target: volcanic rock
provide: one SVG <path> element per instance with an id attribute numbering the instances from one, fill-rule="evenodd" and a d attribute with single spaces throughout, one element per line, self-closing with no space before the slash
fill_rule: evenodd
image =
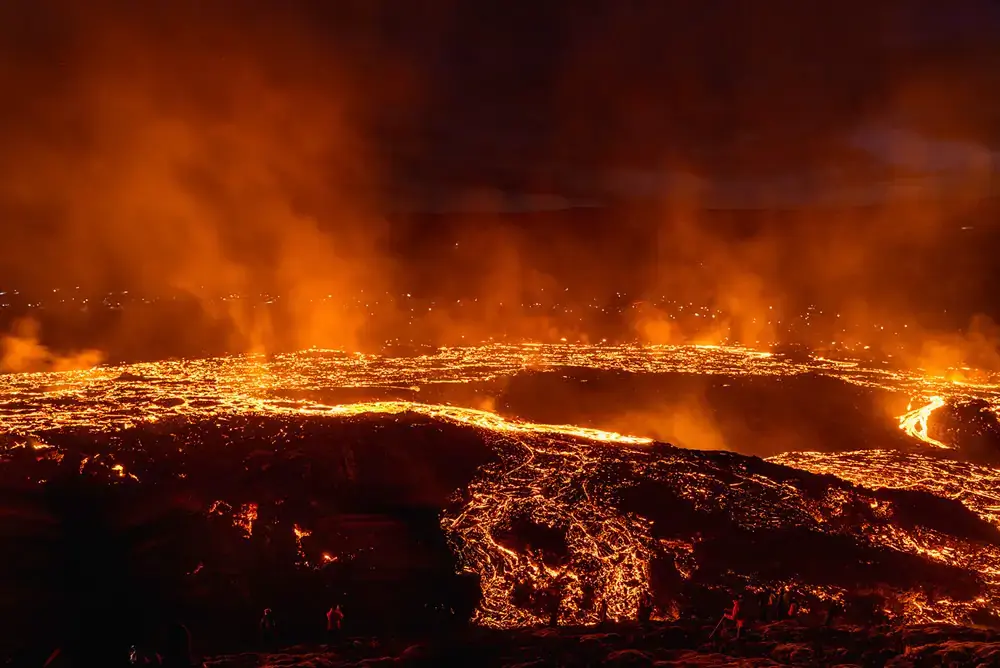
<path id="1" fill-rule="evenodd" d="M 702 625 L 697 619 L 670 624 L 682 631 L 671 635 L 678 638 L 691 637 L 691 642 L 666 645 L 661 642 L 663 627 L 620 627 L 613 633 L 595 634 L 586 629 L 567 627 L 546 634 L 520 630 L 475 632 L 428 642 L 419 658 L 407 658 L 405 642 L 369 650 L 372 654 L 343 655 L 317 648 L 302 647 L 276 654 L 220 656 L 205 661 L 210 668 L 249 668 L 253 666 L 281 666 L 285 668 L 311 668 L 317 666 L 342 668 L 393 663 L 397 665 L 490 665 L 506 667 L 584 665 L 702 666 L 707 668 L 793 666 L 853 667 L 865 665 L 910 666 L 947 665 L 962 668 L 994 664 L 1000 653 L 997 634 L 987 634 L 980 640 L 962 640 L 972 629 L 960 627 L 919 627 L 906 630 L 854 627 L 827 628 L 793 622 L 750 629 L 756 640 L 737 641 L 727 637 L 705 644 L 706 636 L 695 632 Z M 915 633 L 937 638 L 935 642 L 917 646 L 904 644 L 904 635 Z M 603 636 L 603 643 L 580 643 L 584 637 L 593 640 Z"/>
<path id="2" fill-rule="evenodd" d="M 6 514 L 0 515 L 4 568 L 0 573 L 6 651 L 61 641 L 47 621 L 78 610 L 77 620 L 117 629 L 112 641 L 126 643 L 171 619 L 183 619 L 196 638 L 219 649 L 249 646 L 262 608 L 275 609 L 284 642 L 305 641 L 321 633 L 324 610 L 342 602 L 350 632 L 421 636 L 465 626 L 478 606 L 477 622 L 494 626 L 536 625 L 548 621 L 546 590 L 560 589 L 560 625 L 592 625 L 604 600 L 612 621 L 634 617 L 639 591 L 651 589 L 660 619 L 695 616 L 716 621 L 734 592 L 789 587 L 806 617 L 819 619 L 832 597 L 846 601 L 844 620 L 870 624 L 885 616 L 916 623 L 926 611 L 960 617 L 989 609 L 997 595 L 975 560 L 1000 546 L 996 532 L 965 505 L 914 492 L 878 490 L 733 453 L 601 441 L 542 431 L 479 429 L 407 414 L 349 418 L 238 415 L 207 421 L 174 420 L 98 432 L 72 427 L 38 435 L 59 457 L 23 445 L 5 451 Z M 763 657 L 750 636 L 743 647 L 762 660 L 816 662 L 805 628 L 787 623 L 764 626 L 762 633 L 782 636 Z M 519 638 L 528 646 L 550 641 L 558 653 L 613 645 L 644 661 L 677 661 L 640 647 L 620 646 L 621 634 L 576 636 L 565 646 L 561 629 Z M 677 624 L 647 632 L 665 645 L 688 645 L 707 636 L 703 629 Z M 895 650 L 868 639 L 868 656 Z M 615 660 L 640 660 L 626 652 Z"/>

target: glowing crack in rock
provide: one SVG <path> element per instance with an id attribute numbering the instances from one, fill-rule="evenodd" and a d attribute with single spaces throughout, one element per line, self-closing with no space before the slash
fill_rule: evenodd
<path id="1" fill-rule="evenodd" d="M 820 474 L 831 475 L 868 488 L 909 489 L 925 491 L 960 502 L 983 519 L 1000 529 L 1000 471 L 994 468 L 934 457 L 888 450 L 868 450 L 842 453 L 796 452 L 772 457 L 769 461 Z M 891 528 L 872 537 L 877 541 L 898 550 L 915 554 L 946 564 L 965 568 L 980 574 L 989 592 L 986 598 L 969 601 L 954 601 L 945 597 L 931 602 L 916 595 L 906 603 L 905 617 L 916 622 L 954 622 L 966 619 L 977 605 L 994 610 L 1000 606 L 1000 549 L 992 545 L 961 542 L 936 532 L 924 529 L 906 532 Z"/>

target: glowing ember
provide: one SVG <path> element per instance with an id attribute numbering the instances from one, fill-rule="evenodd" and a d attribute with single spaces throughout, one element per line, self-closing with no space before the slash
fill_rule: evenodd
<path id="1" fill-rule="evenodd" d="M 302 543 L 302 539 L 311 535 L 312 532 L 301 528 L 297 524 L 293 526 L 293 530 L 296 541 L 297 551 L 300 563 L 307 566 L 309 566 Z"/>
<path id="2" fill-rule="evenodd" d="M 256 503 L 249 503 L 242 506 L 234 518 L 234 522 L 243 529 L 245 533 L 248 537 L 252 535 L 253 531 L 253 525 L 257 518 L 258 507 Z"/>

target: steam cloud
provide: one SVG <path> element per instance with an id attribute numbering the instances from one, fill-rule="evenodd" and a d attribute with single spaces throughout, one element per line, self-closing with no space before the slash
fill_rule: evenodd
<path id="1" fill-rule="evenodd" d="M 377 248 L 387 230 L 376 212 L 379 165 L 364 137 L 364 123 L 380 105 L 393 105 L 407 78 L 386 54 L 368 54 L 371 45 L 350 35 L 364 15 L 342 2 L 343 26 L 334 34 L 313 29 L 303 8 L 269 11 L 228 3 L 102 3 L 84 8 L 73 2 L 44 7 L 5 5 L 1 19 L 5 54 L 0 83 L 10 94 L 4 127 L 0 205 L 7 221 L 1 257 L 6 276 L 25 284 L 183 292 L 200 299 L 233 293 L 277 292 L 284 297 L 302 343 L 348 342 L 356 325 L 308 307 L 313 298 L 349 291 L 380 275 Z M 227 305 L 226 312 L 206 315 L 229 318 L 246 345 L 264 345 L 273 327 L 262 314 Z"/>
<path id="2" fill-rule="evenodd" d="M 587 336 L 541 316 L 498 314 L 495 303 L 518 304 L 541 292 L 608 293 L 621 286 L 642 297 L 668 296 L 715 305 L 728 314 L 692 335 L 647 305 L 637 310 L 633 326 L 647 342 L 771 341 L 776 324 L 810 303 L 822 303 L 849 321 L 899 330 L 926 301 L 981 297 L 977 288 L 942 280 L 935 264 L 949 228 L 993 189 L 992 160 L 980 150 L 952 151 L 944 174 L 935 153 L 905 132 L 866 133 L 868 127 L 909 128 L 922 136 L 976 148 L 991 140 L 995 115 L 980 93 L 995 87 L 1000 55 L 981 40 L 945 54 L 903 40 L 917 13 L 908 3 L 839 3 L 824 10 L 790 1 L 763 14 L 757 3 L 733 2 L 723 17 L 706 2 L 683 10 L 656 2 L 628 6 L 587 1 L 571 15 L 545 6 L 529 17 L 511 17 L 504 3 L 429 3 L 417 11 L 392 3 L 283 3 L 264 9 L 237 3 L 9 3 L 0 8 L 0 84 L 8 94 L 0 130 L 0 211 L 6 220 L 0 253 L 3 275 L 30 284 L 182 291 L 201 300 L 204 318 L 228 323 L 235 349 L 356 345 L 366 327 L 365 319 L 318 303 L 325 296 L 408 292 L 411 286 L 446 293 L 459 282 L 477 303 L 458 316 L 442 310 L 426 314 L 427 331 L 443 340 L 476 340 L 508 331 L 530 338 Z M 648 200 L 580 230 L 568 223 L 552 232 L 510 226 L 501 214 L 511 198 L 472 196 L 506 182 L 509 190 L 558 195 L 568 200 Z M 404 201 L 424 206 L 471 201 L 485 214 L 433 232 L 417 219 L 384 217 Z M 978 320 L 968 337 L 931 337 L 916 361 L 938 364 L 993 346 L 992 326 Z M 287 320 L 273 323 L 266 311 L 208 297 L 262 292 L 282 294 Z M 438 233 L 455 251 L 443 256 L 420 251 Z M 748 228 L 718 208 L 754 208 Z M 863 155 L 874 147 L 893 158 L 877 168 Z M 815 333 L 815 343 L 837 340 L 837 330 Z"/>
<path id="3" fill-rule="evenodd" d="M 67 371 L 92 368 L 103 361 L 103 354 L 96 350 L 85 350 L 69 355 L 61 355 L 55 354 L 39 342 L 37 323 L 30 319 L 17 322 L 11 333 L 0 336 L 0 373 L 13 373 L 43 371 Z"/>

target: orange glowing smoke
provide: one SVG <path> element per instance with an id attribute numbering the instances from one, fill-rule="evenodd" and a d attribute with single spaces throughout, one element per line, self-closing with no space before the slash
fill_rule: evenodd
<path id="1" fill-rule="evenodd" d="M 61 355 L 54 353 L 39 342 L 39 325 L 31 319 L 22 319 L 17 322 L 10 334 L 0 335 L 0 373 L 17 373 L 51 371 L 65 371 L 91 368 L 102 362 L 103 356 L 98 350 L 86 350 L 70 355 Z"/>
<path id="2" fill-rule="evenodd" d="M 436 99 L 440 43 L 465 39 L 480 51 L 522 53 L 489 19 L 475 29 L 460 22 L 484 11 L 393 7 L 390 19 L 364 2 L 309 12 L 284 2 L 233 13 L 214 3 L 120 3 L 96 13 L 77 3 L 54 0 L 58 10 L 2 8 L 0 83 L 9 94 L 0 135 L 0 210 L 6 219 L 0 267 L 29 282 L 185 292 L 200 301 L 205 321 L 228 326 L 228 349 L 252 352 L 355 345 L 369 320 L 322 304 L 323 297 L 379 293 L 403 286 L 467 285 L 487 304 L 466 319 L 430 314 L 432 334 L 443 341 L 482 340 L 510 329 L 535 339 L 555 333 L 576 341 L 580 332 L 558 330 L 542 315 L 498 316 L 495 304 L 519 304 L 524 294 L 573 288 L 610 295 L 627 282 L 634 299 L 669 296 L 727 312 L 692 339 L 666 317 L 644 316 L 636 328 L 647 343 L 724 342 L 766 346 L 797 304 L 824 303 L 854 322 L 864 313 L 885 313 L 889 331 L 927 301 L 927 291 L 900 289 L 917 281 L 941 283 L 922 263 L 894 259 L 935 256 L 949 227 L 990 184 L 983 160 L 965 160 L 942 182 L 925 147 L 893 135 L 889 163 L 870 166 L 846 140 L 869 123 L 913 127 L 916 134 L 984 140 L 990 115 L 979 89 L 994 71 L 994 51 L 929 67 L 924 56 L 885 42 L 908 19 L 894 10 L 846 9 L 805 10 L 794 2 L 764 17 L 746 4 L 705 21 L 662 3 L 561 14 L 559 62 L 548 62 L 542 96 L 525 90 L 509 68 L 472 79 L 484 87 L 461 96 L 485 112 L 446 116 L 451 98 Z M 430 260 L 386 250 L 392 240 L 412 235 L 415 247 L 431 235 L 420 223 L 387 225 L 384 214 L 430 190 L 448 205 L 472 199 L 478 208 L 497 215 L 515 195 L 473 196 L 497 185 L 497 169 L 553 201 L 578 200 L 648 202 L 581 231 L 574 217 L 554 239 L 493 219 L 457 222 L 459 254 Z M 217 296 L 279 294 L 287 323 L 237 300 L 219 303 Z M 154 339 L 162 335 L 140 317 L 124 314 L 116 339 Z M 5 354 L 10 371 L 39 367 L 39 351 L 20 347 Z M 530 126 L 554 128 L 529 142 L 515 109 L 530 110 Z M 754 221 L 748 231 L 718 211 L 735 208 Z M 812 335 L 809 342 L 840 340 L 840 327 Z M 45 46 L 28 48 L 23 33 L 45 37 Z M 427 170 L 406 171 L 411 157 L 429 162 Z M 442 155 L 445 143 L 459 145 L 465 155 Z M 171 334 L 197 337 L 188 322 Z M 775 108 L 778 96 L 796 100 L 794 106 Z M 386 25 L 410 25 L 403 39 Z M 718 77 L 747 85 L 713 87 Z M 835 47 L 846 41 L 854 46 L 848 58 Z M 733 56 L 719 61 L 720 39 Z M 874 209 L 854 205 L 872 198 L 881 203 Z M 67 368 L 41 358 L 41 368 Z M 425 171 L 430 182 L 410 186 Z"/>
<path id="3" fill-rule="evenodd" d="M 404 107 L 415 113 L 408 63 L 369 30 L 370 15 L 343 7 L 327 33 L 294 7 L 257 8 L 238 12 L 186 3 L 123 4 L 97 12 L 83 11 L 74 3 L 57 1 L 58 11 L 20 17 L 43 26 L 57 19 L 58 28 L 40 30 L 53 43 L 25 54 L 17 34 L 0 34 L 0 82 L 15 101 L 2 131 L 6 151 L 0 158 L 0 205 L 5 221 L 0 258 L 5 286 L 12 275 L 27 285 L 82 285 L 99 290 L 126 288 L 144 294 L 183 293 L 201 303 L 207 323 L 228 328 L 233 351 L 352 344 L 363 320 L 320 304 L 319 299 L 385 283 L 387 275 L 377 249 L 385 232 L 378 205 L 382 166 L 367 138 L 367 124 Z M 19 336 L 5 345 L 4 368 L 15 371 L 85 367 L 93 359 L 55 360 Z M 278 332 L 264 311 L 236 302 L 219 303 L 220 295 L 281 293 L 286 321 Z M 140 316 L 124 313 L 111 337 L 159 337 Z M 0 32 L 19 31 L 4 9 Z M 185 323 L 173 335 L 186 337 Z"/>

